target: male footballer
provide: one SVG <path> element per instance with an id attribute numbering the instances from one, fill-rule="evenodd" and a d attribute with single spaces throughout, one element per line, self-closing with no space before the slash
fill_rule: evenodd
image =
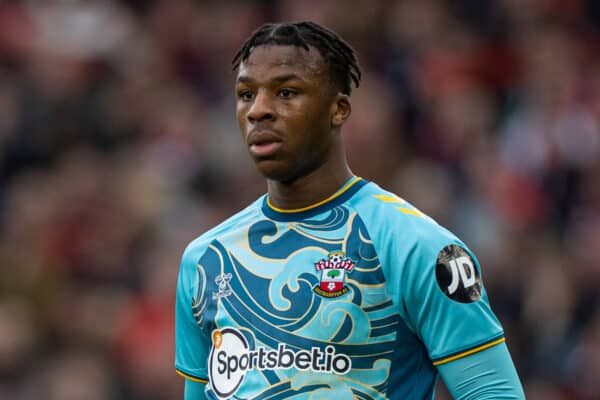
<path id="1" fill-rule="evenodd" d="M 185 378 L 185 400 L 216 399 L 432 399 L 440 376 L 455 399 L 524 399 L 524 393 L 506 345 L 502 326 L 491 310 L 476 256 L 461 240 L 401 198 L 352 173 L 345 156 L 342 128 L 351 114 L 351 86 L 359 87 L 361 72 L 354 49 L 331 30 L 311 22 L 265 24 L 252 34 L 234 57 L 236 113 L 244 145 L 267 183 L 267 194 L 189 244 L 182 257 L 176 300 L 176 371 Z"/>

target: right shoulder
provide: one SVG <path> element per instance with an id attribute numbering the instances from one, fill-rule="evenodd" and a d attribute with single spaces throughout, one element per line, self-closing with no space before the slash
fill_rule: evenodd
<path id="1" fill-rule="evenodd" d="M 249 225 L 262 217 L 261 205 L 264 200 L 264 196 L 261 197 L 248 206 L 199 236 L 190 242 L 186 247 L 183 253 L 182 262 L 182 267 L 191 263 L 194 267 L 198 260 L 212 242 L 233 232 L 243 227 Z"/>

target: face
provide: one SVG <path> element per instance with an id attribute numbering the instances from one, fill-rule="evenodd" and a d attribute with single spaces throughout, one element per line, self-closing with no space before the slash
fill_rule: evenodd
<path id="1" fill-rule="evenodd" d="M 335 132 L 338 125 L 340 109 L 344 96 L 337 93 L 331 85 L 328 66 L 318 51 L 311 47 L 309 51 L 297 46 L 270 45 L 256 47 L 245 62 L 239 66 L 236 84 L 236 113 L 241 132 L 250 154 L 262 174 L 270 179 L 282 182 L 292 181 L 324 166 L 330 158 L 336 144 Z"/>

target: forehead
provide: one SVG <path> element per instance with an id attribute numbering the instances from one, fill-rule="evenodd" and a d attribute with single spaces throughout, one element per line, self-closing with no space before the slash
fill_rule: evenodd
<path id="1" fill-rule="evenodd" d="M 274 73 L 291 72 L 303 78 L 318 78 L 328 71 L 327 64 L 317 49 L 309 45 L 308 52 L 304 47 L 289 45 L 260 45 L 252 50 L 247 60 L 241 63 L 238 70 L 238 77 L 264 78 L 271 71 Z"/>

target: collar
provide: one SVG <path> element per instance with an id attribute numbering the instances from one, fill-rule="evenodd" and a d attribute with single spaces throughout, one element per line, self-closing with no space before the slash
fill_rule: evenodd
<path id="1" fill-rule="evenodd" d="M 271 204 L 268 195 L 264 196 L 262 207 L 263 213 L 269 218 L 280 221 L 287 221 L 302 220 L 321 213 L 325 211 L 333 208 L 341 204 L 350 198 L 363 186 L 369 182 L 357 176 L 353 176 L 338 190 L 333 194 L 325 199 L 305 207 L 294 209 L 284 209 L 278 208 Z"/>

